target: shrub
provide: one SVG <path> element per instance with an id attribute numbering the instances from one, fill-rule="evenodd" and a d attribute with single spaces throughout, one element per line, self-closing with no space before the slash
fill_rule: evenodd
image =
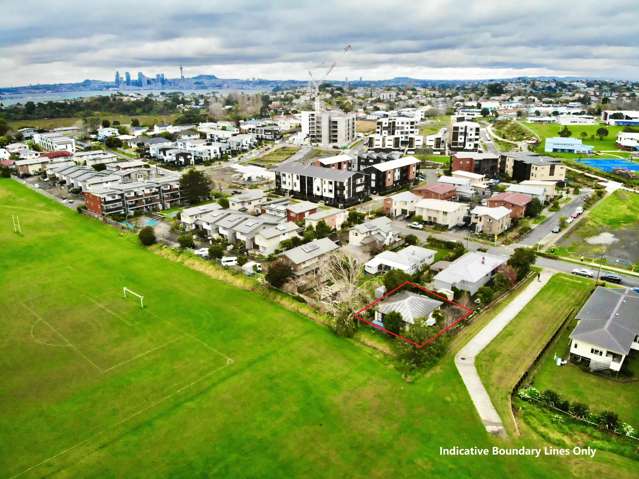
<path id="1" fill-rule="evenodd" d="M 211 258 L 216 259 L 222 258 L 224 254 L 224 247 L 221 243 L 217 243 L 212 245 L 211 245 L 208 250 L 210 259 Z"/>
<path id="2" fill-rule="evenodd" d="M 596 421 L 600 428 L 607 430 L 614 431 L 619 427 L 620 423 L 617 414 L 611 411 L 603 411 L 597 416 Z"/>
<path id="3" fill-rule="evenodd" d="M 402 315 L 398 312 L 391 312 L 383 316 L 383 325 L 387 330 L 396 334 L 399 334 L 402 328 L 403 322 Z"/>
<path id="4" fill-rule="evenodd" d="M 9 168 L 2 166 L 4 167 L 0 167 L 0 177 L 5 178 L 9 178 L 11 175 L 11 171 Z"/>
<path id="5" fill-rule="evenodd" d="M 226 209 L 229 208 L 229 203 L 228 199 L 224 197 L 219 197 L 221 198 L 218 198 L 217 202 L 221 207 Z"/>
<path id="6" fill-rule="evenodd" d="M 187 233 L 180 235 L 178 238 L 178 242 L 181 248 L 193 248 L 195 245 L 192 234 L 188 233 Z"/>
<path id="7" fill-rule="evenodd" d="M 142 228 L 138 234 L 138 237 L 141 243 L 145 246 L 150 246 L 156 242 L 156 238 L 153 227 L 147 226 Z"/>
<path id="8" fill-rule="evenodd" d="M 590 412 L 589 407 L 585 404 L 577 402 L 576 402 L 572 404 L 570 408 L 570 412 L 575 416 L 579 418 L 586 418 L 588 417 Z"/>
<path id="9" fill-rule="evenodd" d="M 557 406 L 561 399 L 560 397 L 555 391 L 551 390 L 546 390 L 542 393 L 541 398 L 541 400 L 545 403 L 551 406 Z"/>
<path id="10" fill-rule="evenodd" d="M 418 240 L 417 236 L 413 234 L 409 234 L 404 238 L 407 245 L 416 245 L 418 241 Z"/>
<path id="11" fill-rule="evenodd" d="M 491 288 L 487 286 L 482 286 L 477 292 L 477 296 L 480 300 L 482 305 L 484 305 L 489 304 L 492 300 L 494 296 L 494 290 Z"/>

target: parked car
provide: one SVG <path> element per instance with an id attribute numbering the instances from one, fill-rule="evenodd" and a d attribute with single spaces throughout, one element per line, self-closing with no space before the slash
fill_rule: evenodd
<path id="1" fill-rule="evenodd" d="M 569 224 L 573 222 L 574 220 L 574 219 L 571 215 L 571 217 L 566 218 L 566 223 Z"/>
<path id="2" fill-rule="evenodd" d="M 551 233 L 559 233 L 561 228 L 559 227 L 561 226 L 557 225 L 556 226 L 555 225 L 551 231 L 553 232 Z"/>
<path id="3" fill-rule="evenodd" d="M 575 212 L 577 215 L 581 215 L 584 211 L 583 207 L 580 206 L 576 208 Z"/>
<path id="4" fill-rule="evenodd" d="M 618 284 L 622 284 L 622 278 L 619 276 L 615 274 L 611 273 L 602 273 L 600 277 L 601 280 Z"/>
<path id="5" fill-rule="evenodd" d="M 220 261 L 223 266 L 237 266 L 238 262 L 237 257 L 231 256 L 224 256 L 226 257 L 222 257 Z"/>
<path id="6" fill-rule="evenodd" d="M 209 253 L 208 248 L 201 248 L 194 251 L 194 254 L 202 258 L 206 258 L 205 259 L 209 257 Z"/>
<path id="7" fill-rule="evenodd" d="M 585 277 L 592 278 L 594 277 L 594 272 L 588 269 L 584 268 L 576 268 L 572 270 L 572 274 Z"/>
<path id="8" fill-rule="evenodd" d="M 408 223 L 408 227 L 414 229 L 422 230 L 424 228 L 423 224 L 422 224 L 418 222 L 413 222 L 409 224 Z"/>

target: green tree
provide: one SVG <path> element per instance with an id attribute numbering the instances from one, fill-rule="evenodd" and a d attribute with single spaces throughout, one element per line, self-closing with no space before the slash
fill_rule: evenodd
<path id="1" fill-rule="evenodd" d="M 140 242 L 145 246 L 150 246 L 156 242 L 156 238 L 153 227 L 147 226 L 139 230 L 138 237 Z"/>
<path id="2" fill-rule="evenodd" d="M 494 290 L 488 286 L 482 286 L 477 292 L 477 296 L 480 300 L 482 305 L 484 305 L 489 304 L 492 300 L 494 296 Z"/>
<path id="3" fill-rule="evenodd" d="M 534 197 L 528 204 L 525 212 L 525 216 L 532 218 L 538 217 L 543 209 L 543 205 L 538 198 Z"/>
<path id="4" fill-rule="evenodd" d="M 558 133 L 560 137 L 568 137 L 572 136 L 572 131 L 566 126 L 565 126 L 561 129 L 560 129 Z"/>
<path id="5" fill-rule="evenodd" d="M 222 258 L 223 254 L 224 256 L 225 247 L 220 243 L 214 243 L 216 244 L 211 245 L 208 250 L 209 256 L 210 258 L 217 259 Z"/>
<path id="6" fill-rule="evenodd" d="M 132 118 L 131 121 L 131 126 L 134 127 L 140 127 L 140 122 L 138 118 Z"/>
<path id="7" fill-rule="evenodd" d="M 531 266 L 535 263 L 536 257 L 534 250 L 529 248 L 516 248 L 513 254 L 508 260 L 507 264 L 513 267 L 517 273 L 518 280 L 520 280 L 527 275 L 530 270 Z"/>
<path id="8" fill-rule="evenodd" d="M 440 332 L 442 326 L 427 326 L 424 318 L 417 318 L 414 323 L 403 330 L 403 335 L 418 345 L 423 345 L 422 347 L 411 344 L 404 341 L 394 341 L 394 346 L 400 363 L 407 369 L 411 371 L 433 365 L 444 355 L 448 348 L 449 338 L 448 334 L 442 334 L 435 340 L 428 344 L 423 344 Z"/>
<path id="9" fill-rule="evenodd" d="M 400 270 L 389 270 L 384 276 L 383 283 L 385 287 L 387 292 L 395 289 L 405 282 L 411 280 L 410 276 L 406 273 Z"/>
<path id="10" fill-rule="evenodd" d="M 316 238 L 320 239 L 329 236 L 332 230 L 331 229 L 324 220 L 320 220 L 317 224 L 315 228 L 315 234 Z"/>
<path id="11" fill-rule="evenodd" d="M 193 248 L 195 245 L 193 238 L 193 235 L 189 233 L 181 234 L 178 238 L 178 242 L 181 248 Z"/>
<path id="12" fill-rule="evenodd" d="M 565 216 L 561 216 L 559 220 L 559 226 L 560 230 L 562 230 L 566 227 L 567 223 L 567 217 Z"/>
<path id="13" fill-rule="evenodd" d="M 608 129 L 604 127 L 601 127 L 596 130 L 596 135 L 600 138 L 598 139 L 603 140 L 603 138 L 607 137 L 609 133 Z"/>
<path id="14" fill-rule="evenodd" d="M 109 120 L 107 119 L 103 119 L 101 122 L 101 126 L 104 128 L 106 128 L 110 127 L 111 124 Z"/>
<path id="15" fill-rule="evenodd" d="M 289 278 L 294 274 L 290 262 L 285 258 L 279 258 L 271 263 L 265 276 L 265 278 L 273 287 L 280 288 L 284 285 Z"/>
<path id="16" fill-rule="evenodd" d="M 386 329 L 391 332 L 397 334 L 401 332 L 402 327 L 404 323 L 402 316 L 399 312 L 392 312 L 384 315 L 383 318 L 383 324 Z"/>
<path id="17" fill-rule="evenodd" d="M 418 240 L 417 236 L 413 234 L 408 234 L 404 239 L 406 244 L 411 245 L 416 245 L 418 241 Z"/>
<path id="18" fill-rule="evenodd" d="M 121 148 L 123 145 L 123 141 L 118 138 L 114 136 L 110 136 L 105 139 L 105 145 L 109 148 Z"/>
<path id="19" fill-rule="evenodd" d="M 488 117 L 490 114 L 490 110 L 487 108 L 485 107 L 481 109 L 481 113 L 482 117 Z"/>
<path id="20" fill-rule="evenodd" d="M 228 199 L 224 197 L 219 197 L 221 198 L 218 198 L 217 202 L 221 207 L 226 209 L 229 208 L 229 201 Z"/>
<path id="21" fill-rule="evenodd" d="M 210 180 L 203 172 L 192 169 L 182 175 L 180 181 L 181 195 L 189 204 L 195 204 L 207 199 L 210 197 L 211 188 L 211 184 Z"/>
<path id="22" fill-rule="evenodd" d="M 315 230 L 312 225 L 310 225 L 304 230 L 303 235 L 304 241 L 308 242 L 312 241 L 316 238 L 316 234 Z"/>
<path id="23" fill-rule="evenodd" d="M 92 165 L 92 168 L 96 171 L 102 171 L 106 170 L 106 164 L 102 163 L 100 163 Z"/>
<path id="24" fill-rule="evenodd" d="M 355 333 L 357 329 L 357 321 L 352 311 L 348 308 L 341 308 L 335 316 L 334 328 L 337 335 L 343 337 L 352 337 Z"/>

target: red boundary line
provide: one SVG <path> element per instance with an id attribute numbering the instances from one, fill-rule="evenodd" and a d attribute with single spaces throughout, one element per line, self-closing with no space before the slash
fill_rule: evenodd
<path id="1" fill-rule="evenodd" d="M 401 284 L 354 313 L 358 321 L 365 323 L 374 328 L 396 337 L 410 344 L 419 349 L 427 346 L 431 344 L 440 336 L 446 333 L 460 322 L 472 315 L 475 311 L 459 303 L 450 300 L 446 297 L 436 292 L 414 283 L 410 281 L 406 281 Z M 361 314 L 372 308 L 386 298 L 408 285 L 413 286 L 430 295 L 432 295 L 447 303 L 463 309 L 466 313 L 442 330 L 425 340 L 421 343 L 417 343 L 411 339 L 393 332 L 381 326 L 363 318 Z"/>

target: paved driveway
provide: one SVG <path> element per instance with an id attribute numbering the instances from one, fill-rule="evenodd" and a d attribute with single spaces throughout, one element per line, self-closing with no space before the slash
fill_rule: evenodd
<path id="1" fill-rule="evenodd" d="M 487 325 L 465 346 L 458 352 L 455 358 L 455 364 L 460 374 L 478 413 L 487 431 L 492 434 L 502 435 L 506 434 L 503 423 L 490 398 L 483 384 L 475 366 L 475 359 L 481 352 L 523 309 L 549 280 L 553 273 L 546 271 L 542 271 L 540 281 L 533 281 L 521 292 Z"/>

